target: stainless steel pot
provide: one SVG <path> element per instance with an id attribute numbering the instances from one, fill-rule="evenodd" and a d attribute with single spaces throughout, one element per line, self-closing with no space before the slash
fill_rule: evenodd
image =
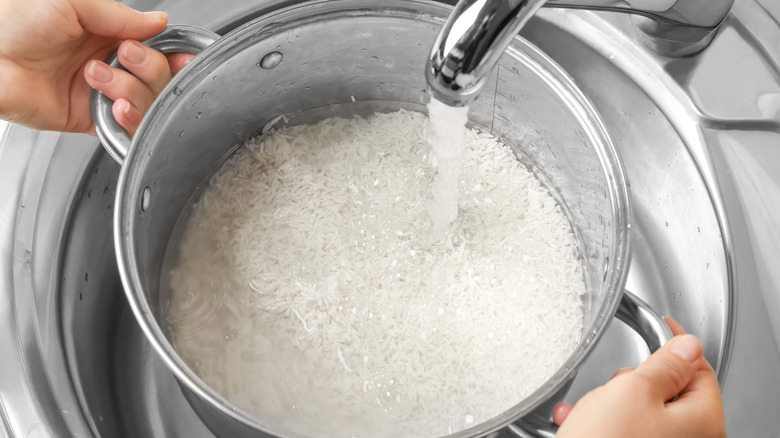
<path id="1" fill-rule="evenodd" d="M 131 141 L 111 117 L 110 100 L 96 93 L 93 100 L 93 117 L 105 147 L 123 165 L 118 184 L 114 218 L 116 254 L 128 300 L 147 338 L 180 382 L 194 409 L 219 437 L 300 436 L 248 415 L 203 383 L 177 353 L 165 333 L 166 299 L 160 289 L 162 263 L 173 228 L 198 187 L 243 143 L 285 115 L 290 123 L 306 123 L 319 118 L 404 108 L 424 111 L 428 98 L 423 68 L 430 48 L 450 9 L 429 0 L 318 0 L 286 7 L 257 19 L 220 38 L 204 30 L 188 27 L 174 27 L 147 43 L 162 51 L 203 51 L 178 74 L 156 100 Z M 518 37 L 502 57 L 494 76 L 470 110 L 470 122 L 488 129 L 514 147 L 519 160 L 529 165 L 557 196 L 574 227 L 580 246 L 588 291 L 584 301 L 584 331 L 579 346 L 558 372 L 528 398 L 495 418 L 450 436 L 455 437 L 485 436 L 512 423 L 516 434 L 554 436 L 554 429 L 545 418 L 552 402 L 559 399 L 616 313 L 640 332 L 653 350 L 671 337 L 662 319 L 624 289 L 629 259 L 629 207 L 627 187 L 619 158 L 597 114 L 565 73 L 540 51 Z M 505 106 L 494 104 L 497 92 L 507 97 Z"/>

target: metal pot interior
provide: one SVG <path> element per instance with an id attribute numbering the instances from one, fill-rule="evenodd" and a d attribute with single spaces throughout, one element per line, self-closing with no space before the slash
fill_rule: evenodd
<path id="1" fill-rule="evenodd" d="M 159 354 L 186 387 L 191 402 L 212 427 L 241 437 L 260 431 L 274 435 L 295 436 L 245 414 L 202 383 L 177 354 L 165 334 L 167 297 L 161 293 L 162 263 L 178 222 L 186 220 L 187 206 L 224 159 L 283 114 L 292 125 L 326 117 L 359 115 L 402 108 L 424 111 L 428 97 L 423 68 L 430 46 L 448 13 L 448 7 L 423 1 L 338 0 L 314 2 L 281 10 L 240 27 L 209 47 L 174 78 L 145 118 L 126 159 L 119 183 L 115 229 L 120 268 L 128 298 L 139 322 Z M 624 286 L 628 261 L 628 201 L 622 170 L 612 144 L 595 112 L 565 73 L 533 46 L 518 38 L 504 55 L 493 77 L 470 112 L 470 122 L 491 132 L 513 147 L 519 160 L 529 165 L 556 195 L 574 227 L 580 245 L 588 292 L 583 302 L 584 326 L 582 341 L 567 363 L 539 390 L 500 417 L 452 436 L 477 436 L 496 429 L 531 411 L 566 384 L 572 377 L 612 318 Z M 495 104 L 496 93 L 509 98 Z"/>

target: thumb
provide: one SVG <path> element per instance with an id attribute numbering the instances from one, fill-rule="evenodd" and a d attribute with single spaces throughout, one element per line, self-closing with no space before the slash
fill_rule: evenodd
<path id="1" fill-rule="evenodd" d="M 161 32 L 167 24 L 167 14 L 163 12 L 151 12 L 143 13 L 111 0 L 71 0 L 72 5 L 83 28 L 90 32 L 98 35 L 120 39 L 126 39 L 145 40 Z"/>
<path id="2" fill-rule="evenodd" d="M 664 346 L 653 354 L 630 375 L 647 379 L 650 383 L 651 398 L 663 402 L 670 400 L 686 388 L 699 367 L 703 352 L 702 344 L 694 335 L 685 334 L 674 338 Z"/>

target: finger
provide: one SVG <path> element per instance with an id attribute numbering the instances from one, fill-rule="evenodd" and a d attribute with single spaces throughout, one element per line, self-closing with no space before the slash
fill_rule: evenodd
<path id="1" fill-rule="evenodd" d="M 100 61 L 93 60 L 88 63 L 85 69 L 85 78 L 88 84 L 105 95 L 110 99 L 115 101 L 121 98 L 126 98 L 136 108 L 142 111 L 146 111 L 151 105 L 155 97 L 151 90 L 142 82 L 131 74 L 125 71 L 109 67 L 108 65 Z"/>
<path id="2" fill-rule="evenodd" d="M 700 359 L 702 359 L 702 344 L 695 336 L 687 334 L 673 338 L 670 342 L 654 353 L 632 373 L 630 378 L 641 379 L 646 383 L 643 389 L 649 392 L 650 397 L 660 402 L 665 402 L 671 399 L 683 390 L 689 383 L 700 366 Z"/>
<path id="3" fill-rule="evenodd" d="M 134 135 L 142 119 L 143 115 L 139 109 L 135 108 L 127 99 L 121 98 L 116 100 L 112 106 L 112 113 L 117 122 L 126 130 L 131 137 Z"/>
<path id="4" fill-rule="evenodd" d="M 574 407 L 566 403 L 559 403 L 555 405 L 553 413 L 553 422 L 558 426 L 562 425 L 565 420 Z"/>
<path id="5" fill-rule="evenodd" d="M 680 392 L 678 400 L 684 399 L 691 396 L 697 394 L 703 395 L 704 398 L 716 396 L 719 397 L 720 389 L 716 374 L 707 360 L 703 356 L 699 361 L 699 366 L 694 376 L 684 390 Z"/>
<path id="6" fill-rule="evenodd" d="M 88 31 L 98 35 L 122 39 L 145 40 L 161 32 L 167 24 L 167 14 L 163 12 L 151 12 L 143 13 L 111 0 L 70 0 L 73 6 L 81 25 Z"/>
<path id="7" fill-rule="evenodd" d="M 621 375 L 629 373 L 635 370 L 635 368 L 631 367 L 627 367 L 629 368 L 624 368 L 620 369 L 614 373 L 610 380 L 615 378 Z"/>
<path id="8" fill-rule="evenodd" d="M 118 50 L 118 58 L 121 64 L 131 73 L 147 85 L 155 96 L 159 94 L 172 77 L 171 70 L 166 56 L 155 50 L 145 46 L 138 42 L 133 40 L 123 41 Z"/>
<path id="9" fill-rule="evenodd" d="M 666 412 L 672 415 L 669 419 L 670 423 L 676 424 L 676 428 L 684 433 L 686 427 L 692 424 L 703 424 L 694 420 L 698 418 L 704 418 L 705 430 L 691 430 L 683 436 L 725 436 L 725 425 L 723 405 L 716 374 L 703 357 L 700 361 L 701 365 L 699 369 L 694 375 L 687 387 L 683 390 L 677 400 L 667 404 Z"/>
<path id="10" fill-rule="evenodd" d="M 170 53 L 166 55 L 167 59 L 170 66 L 170 70 L 174 73 L 178 73 L 182 69 L 196 56 L 188 53 Z"/>
<path id="11" fill-rule="evenodd" d="M 675 403 L 687 401 L 693 399 L 701 401 L 706 401 L 716 399 L 720 397 L 720 391 L 717 377 L 714 372 L 709 371 L 699 370 L 695 374 L 688 386 L 682 391 Z"/>
<path id="12" fill-rule="evenodd" d="M 686 334 L 686 332 L 683 328 L 677 321 L 672 318 L 664 318 L 666 323 L 670 328 L 674 336 L 679 336 L 685 334 Z"/>

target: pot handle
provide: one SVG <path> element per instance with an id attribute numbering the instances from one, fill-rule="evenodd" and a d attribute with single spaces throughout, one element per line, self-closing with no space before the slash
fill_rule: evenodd
<path id="1" fill-rule="evenodd" d="M 91 97 L 91 111 L 93 120 L 98 136 L 108 153 L 117 161 L 122 164 L 131 144 L 130 136 L 118 123 L 114 118 L 112 112 L 113 101 L 96 90 L 92 90 Z M 186 53 L 199 53 L 218 39 L 219 35 L 202 28 L 186 25 L 169 25 L 159 34 L 145 41 L 144 44 L 163 53 L 181 52 Z M 116 51 L 105 62 L 113 67 L 123 68 L 118 60 Z"/>
<path id="2" fill-rule="evenodd" d="M 644 301 L 626 289 L 623 294 L 615 316 L 640 335 L 649 348 L 651 353 L 657 350 L 673 338 L 673 334 L 663 318 Z M 547 419 L 533 413 L 512 424 L 508 428 L 511 432 L 520 438 L 556 438 L 558 427 L 548 419 Z"/>

